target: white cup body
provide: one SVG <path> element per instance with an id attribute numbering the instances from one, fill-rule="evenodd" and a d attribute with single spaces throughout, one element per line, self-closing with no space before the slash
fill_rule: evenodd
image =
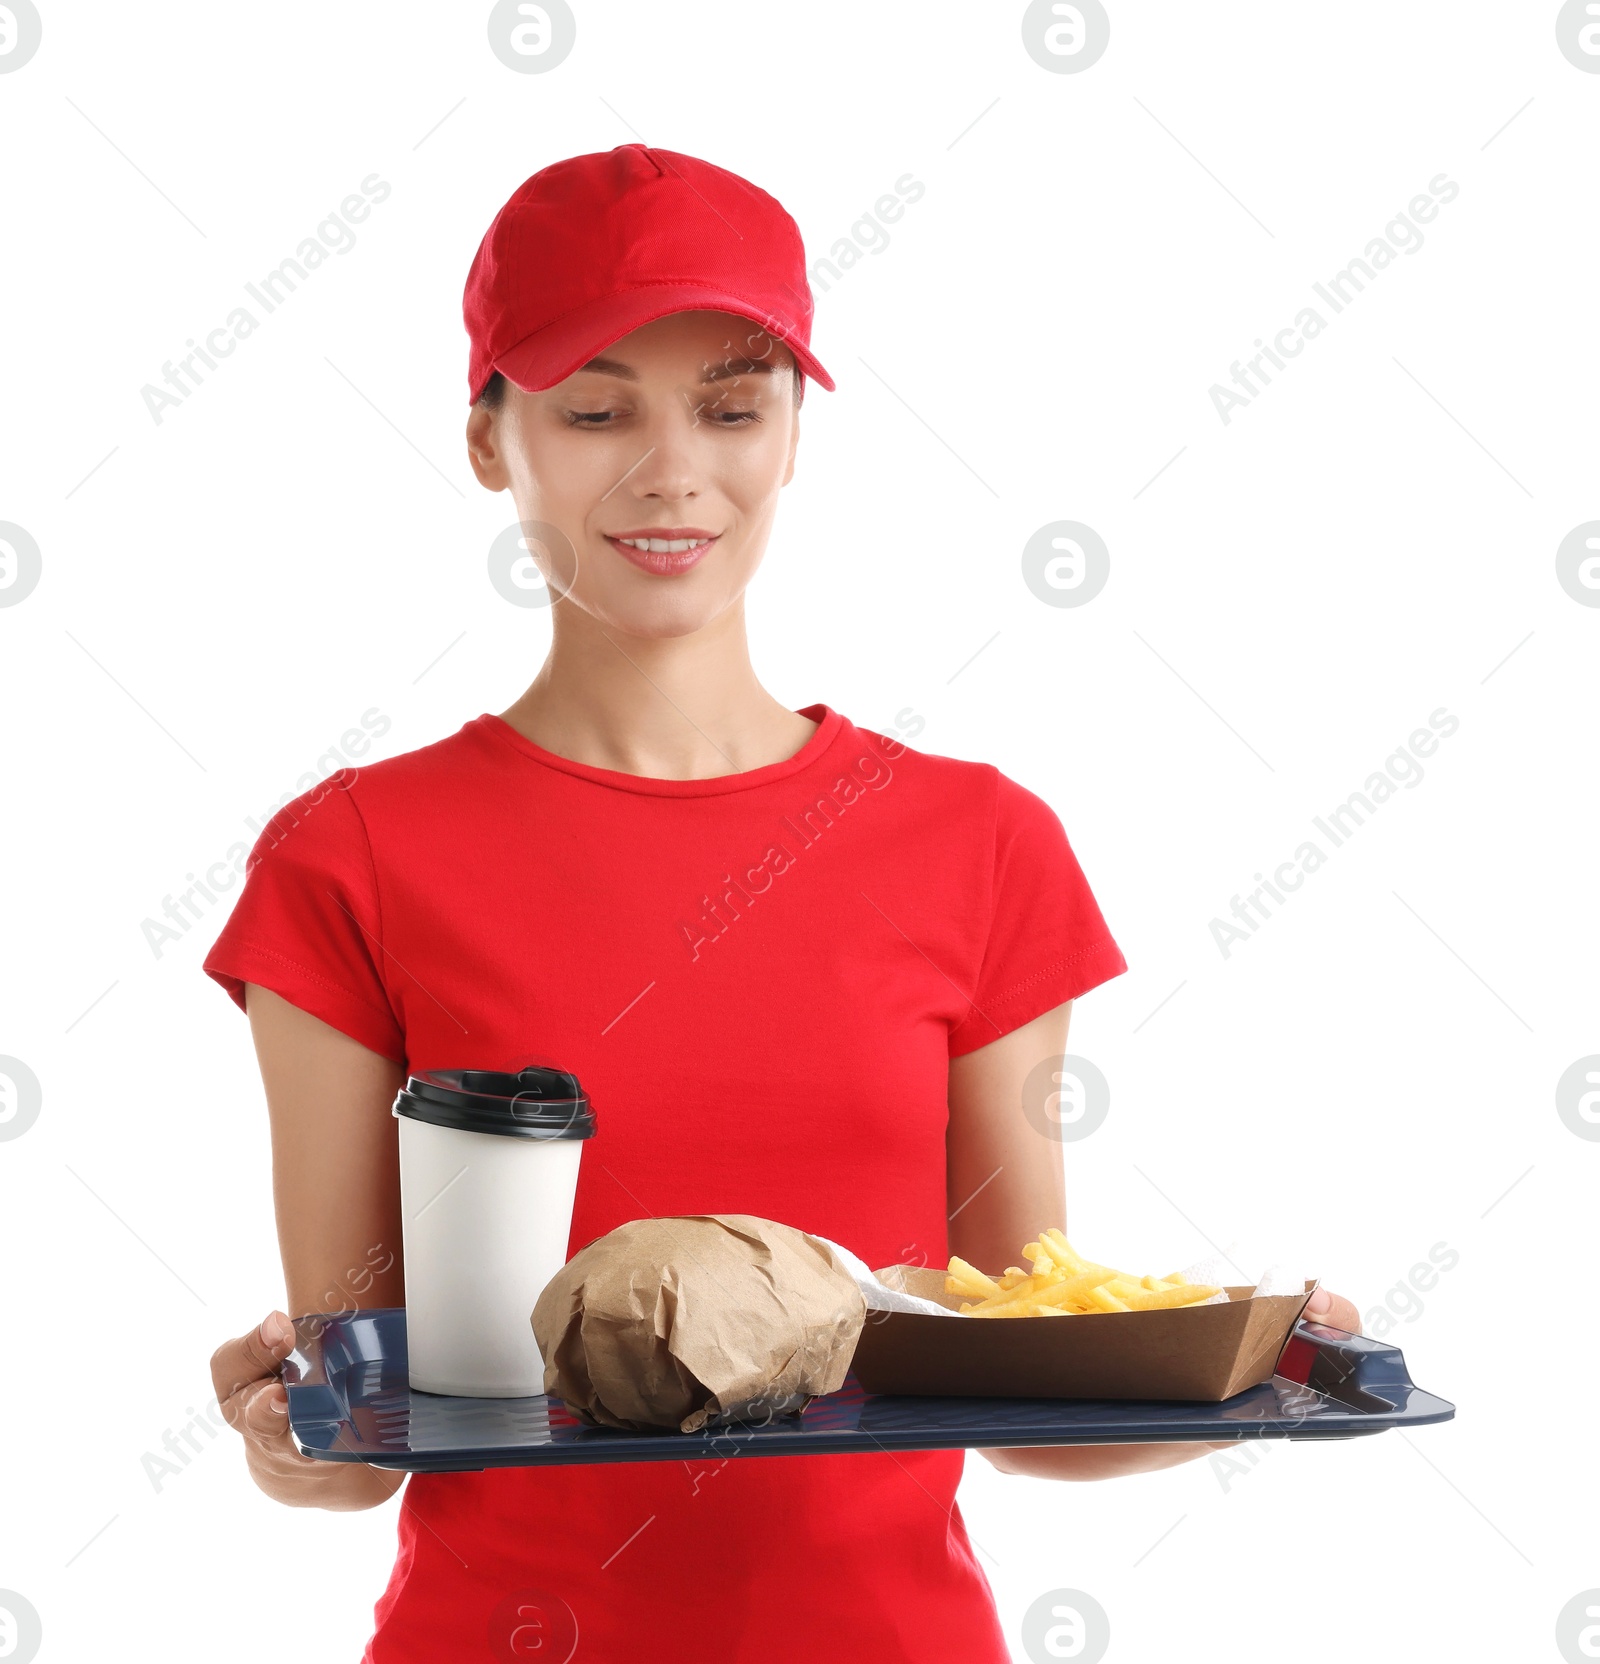
<path id="1" fill-rule="evenodd" d="M 543 1362 L 532 1331 L 531 1312 L 540 1292 L 565 1263 L 574 1199 L 584 1140 L 521 1138 L 442 1127 L 404 1115 L 398 1116 L 409 1378 L 413 1389 L 454 1396 L 519 1397 L 543 1393 Z"/>

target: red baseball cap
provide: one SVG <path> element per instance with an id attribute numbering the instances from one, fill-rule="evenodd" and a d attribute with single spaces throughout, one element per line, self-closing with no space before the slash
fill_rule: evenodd
<path id="1" fill-rule="evenodd" d="M 463 316 L 470 340 L 469 401 L 475 401 L 496 369 L 525 392 L 552 387 L 629 331 L 675 311 L 694 309 L 726 311 L 748 318 L 789 347 L 801 371 L 832 391 L 835 383 L 809 348 L 813 306 L 799 227 L 776 199 L 737 175 L 699 159 L 635 142 L 553 163 L 526 180 L 496 215 L 474 256 L 463 297 Z"/>

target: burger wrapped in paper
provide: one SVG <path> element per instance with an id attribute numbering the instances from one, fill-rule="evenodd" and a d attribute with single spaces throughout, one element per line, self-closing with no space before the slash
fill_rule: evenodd
<path id="1" fill-rule="evenodd" d="M 580 1250 L 541 1292 L 531 1316 L 533 1331 L 545 1363 L 544 1386 L 584 1422 L 619 1429 L 696 1431 L 711 1424 L 761 1422 L 804 1408 L 811 1398 L 836 1391 L 844 1382 L 865 1317 L 865 1296 L 825 1239 L 749 1214 L 724 1214 L 641 1219 L 616 1228 Z"/>

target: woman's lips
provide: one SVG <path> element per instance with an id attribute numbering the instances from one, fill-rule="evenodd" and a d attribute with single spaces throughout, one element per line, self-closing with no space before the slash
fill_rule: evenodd
<path id="1" fill-rule="evenodd" d="M 680 552 L 642 550 L 629 543 L 607 535 L 606 540 L 611 547 L 641 570 L 657 575 L 676 575 L 687 571 L 700 562 L 718 539 L 714 536 L 704 539 L 688 549 Z"/>

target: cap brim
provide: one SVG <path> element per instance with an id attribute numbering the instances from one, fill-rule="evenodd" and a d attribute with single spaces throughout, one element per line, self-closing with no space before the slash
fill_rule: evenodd
<path id="1" fill-rule="evenodd" d="M 605 296 L 571 311 L 498 355 L 493 366 L 523 391 L 543 391 L 570 376 L 607 346 L 645 324 L 675 312 L 701 309 L 726 312 L 745 317 L 786 344 L 803 373 L 829 391 L 836 389 L 834 381 L 806 344 L 791 337 L 779 321 L 763 314 L 747 300 L 702 284 L 659 285 Z"/>

